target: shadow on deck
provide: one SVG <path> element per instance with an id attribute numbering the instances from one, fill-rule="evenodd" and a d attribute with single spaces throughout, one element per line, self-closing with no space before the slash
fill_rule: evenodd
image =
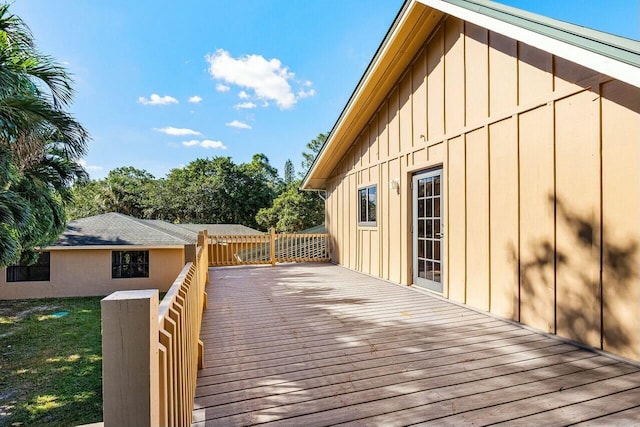
<path id="1" fill-rule="evenodd" d="M 328 264 L 288 264 L 275 267 L 240 267 L 210 269 L 211 283 L 207 288 L 209 301 L 200 335 L 205 344 L 205 365 L 199 374 L 193 425 L 250 425 L 264 423 L 295 426 L 352 425 L 484 425 L 502 423 L 510 425 L 607 425 L 628 425 L 640 423 L 640 368 L 595 352 L 581 349 L 553 338 L 419 292 Z"/>

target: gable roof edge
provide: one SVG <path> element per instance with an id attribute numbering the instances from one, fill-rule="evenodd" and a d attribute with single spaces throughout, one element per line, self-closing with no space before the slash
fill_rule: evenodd
<path id="1" fill-rule="evenodd" d="M 415 0 L 421 3 L 463 20 L 480 26 L 525 43 L 552 54 L 582 65 L 609 76 L 627 83 L 636 87 L 640 87 L 640 75 L 639 64 L 633 64 L 586 48 L 575 43 L 528 28 L 507 21 L 460 5 L 454 0 Z M 547 28 L 566 33 L 570 36 L 579 37 L 587 37 L 552 25 L 539 23 L 528 19 L 528 16 L 538 16 L 533 14 L 526 16 L 515 16 L 531 23 L 531 27 Z M 489 9 L 489 5 L 468 0 L 463 3 L 472 5 L 478 8 L 483 8 L 507 15 L 507 12 L 494 9 Z M 550 22 L 555 20 L 548 18 Z"/>

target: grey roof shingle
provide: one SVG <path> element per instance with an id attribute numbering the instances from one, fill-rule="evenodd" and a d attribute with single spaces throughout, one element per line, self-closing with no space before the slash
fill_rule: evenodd
<path id="1" fill-rule="evenodd" d="M 263 234 L 262 232 L 240 224 L 176 224 L 174 225 L 196 232 L 206 229 L 209 235 L 259 235 Z"/>
<path id="2" fill-rule="evenodd" d="M 198 232 L 207 229 L 210 235 L 228 234 L 241 235 L 262 234 L 258 231 L 238 224 L 173 224 L 160 220 L 142 220 L 118 213 L 106 213 L 94 216 L 71 221 L 67 224 L 67 228 L 60 238 L 52 247 L 95 246 L 129 245 L 142 246 L 180 246 L 196 243 Z"/>

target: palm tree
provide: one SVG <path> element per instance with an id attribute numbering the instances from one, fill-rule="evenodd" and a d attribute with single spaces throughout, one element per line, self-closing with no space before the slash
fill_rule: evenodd
<path id="1" fill-rule="evenodd" d="M 51 244 L 64 228 L 66 222 L 63 205 L 70 200 L 70 187 L 75 180 L 86 178 L 86 174 L 78 162 L 86 150 L 88 133 L 66 110 L 73 97 L 72 81 L 65 69 L 48 56 L 42 54 L 36 50 L 31 32 L 21 19 L 9 12 L 9 5 L 0 5 L 0 221 L 0 267 L 32 252 L 33 247 Z"/>

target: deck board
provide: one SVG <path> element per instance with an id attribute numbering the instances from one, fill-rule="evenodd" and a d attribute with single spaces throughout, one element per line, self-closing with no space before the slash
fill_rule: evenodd
<path id="1" fill-rule="evenodd" d="M 519 425 L 565 425 L 582 422 L 586 425 L 620 425 L 640 423 L 640 371 L 639 366 L 570 345 L 557 339 L 423 293 L 328 264 L 289 264 L 276 266 L 218 268 L 210 270 L 211 282 L 207 289 L 209 302 L 200 334 L 205 346 L 205 366 L 199 373 L 193 417 L 194 425 L 221 426 L 262 424 L 299 426 L 352 425 L 485 425 L 496 423 Z"/>

